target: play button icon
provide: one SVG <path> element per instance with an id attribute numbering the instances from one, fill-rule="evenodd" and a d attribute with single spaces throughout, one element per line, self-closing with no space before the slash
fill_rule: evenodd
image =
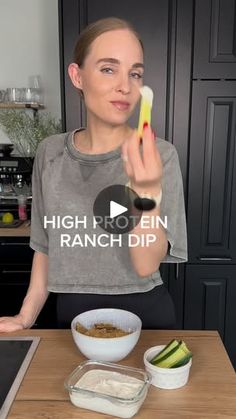
<path id="1" fill-rule="evenodd" d="M 97 224 L 104 230 L 112 234 L 123 234 L 133 230 L 140 220 L 143 212 L 134 207 L 134 200 L 139 196 L 131 189 L 124 185 L 111 185 L 100 192 L 96 197 L 93 208 L 93 213 Z"/>
<path id="2" fill-rule="evenodd" d="M 124 212 L 128 211 L 128 208 L 127 208 L 122 205 L 121 205 L 114 201 L 110 201 L 110 218 L 113 218 L 124 213 Z"/>

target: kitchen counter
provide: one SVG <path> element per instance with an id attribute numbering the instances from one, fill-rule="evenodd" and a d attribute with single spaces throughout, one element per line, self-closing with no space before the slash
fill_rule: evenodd
<path id="1" fill-rule="evenodd" d="M 120 362 L 120 364 L 143 368 L 143 355 L 146 349 L 152 346 L 168 343 L 172 338 L 183 339 L 193 353 L 193 363 L 188 384 L 180 389 L 170 390 L 165 390 L 150 386 L 146 400 L 138 413 L 135 417 L 142 419 L 151 419 L 155 418 L 162 419 L 188 419 L 192 418 L 211 419 L 235 418 L 236 406 L 236 376 L 218 333 L 214 331 L 161 331 L 152 331 L 144 330 L 136 347 L 128 357 Z M 85 418 L 90 419 L 107 418 L 108 416 L 87 410 L 77 408 L 71 404 L 68 393 L 64 388 L 64 380 L 85 358 L 74 344 L 70 330 L 26 330 L 9 334 L 6 336 L 40 336 L 41 340 L 34 357 L 19 390 L 9 413 L 8 419 L 30 419 L 34 418 L 67 419 Z"/>
<path id="2" fill-rule="evenodd" d="M 28 220 L 27 222 L 26 220 L 23 224 L 16 228 L 0 228 L 0 237 L 29 237 L 30 235 L 30 228 Z"/>

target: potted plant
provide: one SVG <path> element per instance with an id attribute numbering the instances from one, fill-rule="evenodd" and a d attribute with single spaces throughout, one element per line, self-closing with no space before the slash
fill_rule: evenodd
<path id="1" fill-rule="evenodd" d="M 39 142 L 48 136 L 61 132 L 62 132 L 61 121 L 57 120 L 48 113 L 37 113 L 33 118 L 26 110 L 8 109 L 0 110 L 0 126 L 14 145 L 16 151 L 23 157 L 34 157 L 38 146 Z"/>

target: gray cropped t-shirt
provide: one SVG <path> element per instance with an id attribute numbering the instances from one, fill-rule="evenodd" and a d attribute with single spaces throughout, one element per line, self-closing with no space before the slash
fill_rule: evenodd
<path id="1" fill-rule="evenodd" d="M 62 237 L 69 234 L 72 243 L 75 236 L 81 238 L 84 234 L 92 236 L 105 233 L 100 226 L 94 227 L 90 221 L 93 216 L 93 205 L 96 197 L 101 190 L 113 184 L 126 184 L 129 179 L 124 171 L 121 155 L 121 147 L 103 154 L 88 154 L 82 153 L 75 148 L 73 141 L 74 132 L 69 132 L 48 137 L 40 143 L 35 158 L 32 179 L 33 198 L 32 203 L 30 247 L 36 251 L 42 252 L 49 255 L 48 274 L 48 290 L 52 292 L 76 293 L 123 294 L 149 291 L 156 286 L 163 283 L 159 270 L 145 278 L 139 277 L 132 266 L 126 239 L 121 247 L 118 241 L 107 247 L 89 245 L 85 246 L 83 240 L 77 240 L 74 246 L 62 245 Z M 160 138 L 156 138 L 156 144 L 160 153 L 163 165 L 161 213 L 162 220 L 167 215 L 168 225 L 166 231 L 169 247 L 168 253 L 162 262 L 186 262 L 187 254 L 186 220 L 182 179 L 177 152 L 172 144 Z M 69 215 L 73 219 L 83 220 L 76 225 L 68 226 L 56 224 L 56 220 L 61 220 Z M 54 220 L 45 227 L 44 222 L 44 215 L 47 220 Z M 83 222 L 86 215 L 86 226 Z M 125 233 L 123 239 L 130 233 Z"/>

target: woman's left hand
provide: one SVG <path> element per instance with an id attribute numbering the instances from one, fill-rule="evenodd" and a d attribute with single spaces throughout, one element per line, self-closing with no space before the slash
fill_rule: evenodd
<path id="1" fill-rule="evenodd" d="M 131 138 L 127 139 L 122 145 L 122 156 L 126 173 L 129 178 L 131 188 L 138 194 L 144 192 L 154 195 L 158 195 L 161 189 L 162 167 L 162 163 L 160 155 L 155 142 L 155 137 L 150 126 L 146 126 L 143 130 L 142 142 L 143 148 L 142 153 L 140 149 L 140 138 L 136 129 Z"/>

